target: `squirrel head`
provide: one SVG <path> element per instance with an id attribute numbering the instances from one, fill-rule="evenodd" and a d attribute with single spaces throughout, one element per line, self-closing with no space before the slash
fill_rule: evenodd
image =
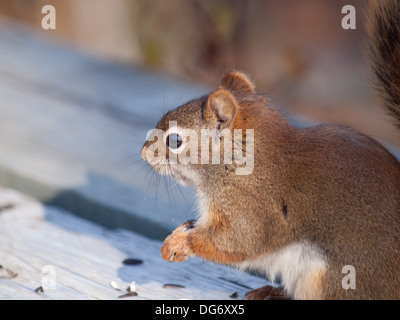
<path id="1" fill-rule="evenodd" d="M 250 129 L 246 120 L 250 115 L 254 116 L 254 109 L 250 113 L 248 109 L 258 105 L 265 108 L 266 98 L 256 95 L 254 86 L 247 76 L 239 72 L 230 72 L 224 76 L 218 89 L 208 95 L 193 100 L 165 114 L 153 130 L 149 131 L 146 141 L 141 152 L 142 158 L 147 162 L 158 172 L 163 175 L 170 175 L 183 185 L 198 185 L 211 174 L 232 172 L 237 166 L 244 165 L 234 161 L 236 138 L 240 138 L 238 149 L 242 152 L 249 141 L 244 136 L 246 129 Z"/>

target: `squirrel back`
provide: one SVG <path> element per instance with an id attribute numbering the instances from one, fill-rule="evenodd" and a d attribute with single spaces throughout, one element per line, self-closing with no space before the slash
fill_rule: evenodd
<path id="1" fill-rule="evenodd" d="M 279 112 L 269 107 L 266 99 L 255 92 L 255 87 L 244 73 L 230 72 L 222 79 L 220 87 L 210 94 L 191 101 L 165 114 L 156 126 L 157 130 L 143 146 L 142 157 L 159 173 L 173 176 L 178 182 L 196 187 L 200 216 L 198 220 L 184 222 L 166 239 L 162 248 L 162 258 L 179 263 L 194 255 L 217 262 L 260 271 L 272 280 L 280 277 L 282 289 L 263 287 L 249 293 L 248 298 L 285 297 L 299 299 L 400 299 L 400 164 L 390 152 L 375 140 L 347 126 L 334 124 L 324 124 L 309 128 L 296 128 L 290 125 Z M 376 76 L 375 85 L 382 100 L 383 107 L 391 112 L 400 126 L 400 4 L 395 0 L 380 0 L 371 2 L 369 20 L 370 54 L 371 67 Z M 243 169 L 243 163 L 232 161 L 224 162 L 223 152 L 234 148 L 237 144 L 225 145 L 226 132 L 230 134 L 239 129 L 243 138 L 239 147 L 240 153 L 252 153 L 253 166 L 248 174 L 237 174 L 237 169 Z M 350 289 L 343 284 L 348 268 L 354 271 L 355 288 Z M 219 161 L 211 162 L 213 145 L 223 140 Z M 254 130 L 253 139 L 244 132 Z M 212 133 L 203 139 L 202 134 L 206 131 Z M 213 141 L 204 148 L 202 142 Z M 202 161 L 205 153 L 207 162 Z"/>

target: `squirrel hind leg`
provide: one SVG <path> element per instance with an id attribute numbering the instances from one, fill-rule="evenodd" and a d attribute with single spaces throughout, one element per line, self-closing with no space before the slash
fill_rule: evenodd
<path id="1" fill-rule="evenodd" d="M 291 300 L 291 298 L 286 294 L 285 290 L 281 287 L 274 287 L 270 285 L 267 285 L 250 291 L 246 293 L 245 299 L 248 300 Z"/>

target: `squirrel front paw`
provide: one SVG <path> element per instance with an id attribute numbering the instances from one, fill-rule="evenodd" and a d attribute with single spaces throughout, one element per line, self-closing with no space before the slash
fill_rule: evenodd
<path id="1" fill-rule="evenodd" d="M 187 242 L 188 238 L 188 231 L 194 228 L 194 220 L 188 220 L 173 231 L 173 233 L 166 238 L 163 245 L 161 249 L 162 258 L 171 262 L 181 262 L 186 261 L 189 256 L 193 254 Z"/>

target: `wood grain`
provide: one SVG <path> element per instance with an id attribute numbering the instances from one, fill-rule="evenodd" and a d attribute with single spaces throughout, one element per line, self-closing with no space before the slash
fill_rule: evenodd
<path id="1" fill-rule="evenodd" d="M 0 189 L 0 206 L 11 202 L 14 207 L 0 213 L 0 265 L 15 272 L 18 276 L 8 279 L 0 279 L 0 299 L 116 299 L 127 293 L 127 289 L 134 280 L 137 296 L 131 295 L 127 296 L 122 300 L 131 299 L 233 299 L 229 296 L 237 291 L 239 299 L 243 299 L 247 291 L 265 285 L 265 280 L 240 271 L 195 259 L 191 259 L 184 263 L 170 263 L 163 260 L 160 254 L 161 242 L 149 239 L 127 230 L 109 230 L 57 208 L 43 205 L 39 202 L 10 189 Z M 127 265 L 122 262 L 129 257 L 135 257 L 144 263 L 137 265 Z M 55 288 L 51 288 L 51 273 L 47 272 L 45 266 L 50 266 L 54 272 L 54 280 Z M 122 291 L 112 288 L 110 284 L 113 280 Z M 42 285 L 44 292 L 40 294 L 35 292 Z"/>

